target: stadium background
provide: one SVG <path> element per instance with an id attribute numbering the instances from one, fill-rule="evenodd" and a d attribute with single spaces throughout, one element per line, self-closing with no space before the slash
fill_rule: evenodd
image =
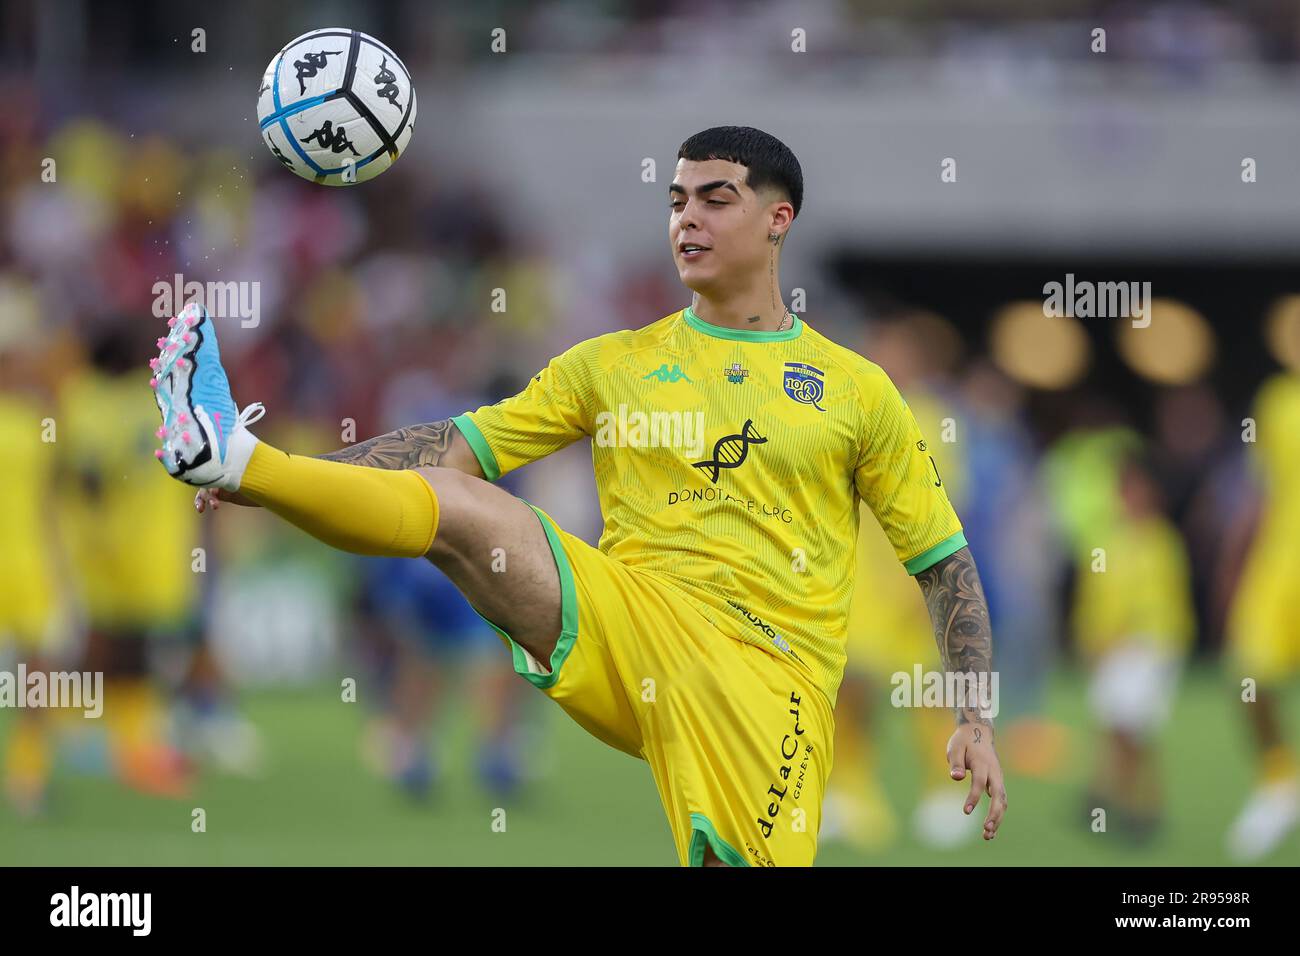
<path id="1" fill-rule="evenodd" d="M 826 842 L 822 864 L 1208 864 L 1224 862 L 1223 832 L 1251 789 L 1251 745 L 1236 686 L 1222 670 L 1223 624 L 1241 557 L 1230 547 L 1251 493 L 1240 430 L 1259 385 L 1274 372 L 1300 317 L 1300 124 L 1300 18 L 1291 4 L 1021 2 L 390 4 L 348 2 L 104 5 L 72 1 L 0 4 L 0 395 L 61 424 L 45 484 L 6 488 L 6 514 L 39 514 L 0 531 L 8 554 L 46 554 L 55 570 L 50 654 L 74 667 L 88 644 L 84 573 L 128 591 L 146 574 L 180 604 L 150 621 L 150 674 L 188 761 L 171 797 L 123 785 L 94 730 L 61 728 L 47 805 L 34 817 L 0 806 L 1 863 L 672 863 L 670 836 L 645 766 L 601 747 L 533 694 L 516 697 L 523 781 L 502 798 L 476 773 L 474 661 L 450 664 L 429 744 L 441 772 L 428 801 L 409 801 L 374 771 L 381 677 L 394 666 L 393 623 L 376 611 L 373 571 L 253 512 L 194 521 L 182 488 L 140 515 L 140 539 L 168 508 L 169 545 L 111 561 L 96 554 L 106 474 L 88 474 L 63 408 L 90 367 L 134 355 L 144 407 L 156 280 L 259 282 L 260 324 L 224 327 L 222 345 L 238 398 L 267 404 L 266 438 L 308 453 L 339 448 L 349 418 L 359 439 L 411 422 L 417 408 L 452 413 L 500 397 L 577 339 L 654 320 L 688 303 L 666 253 L 664 193 L 679 142 L 710 124 L 754 124 L 786 140 L 803 162 L 807 200 L 785 251 L 785 290 L 803 289 L 803 317 L 955 413 L 949 486 L 1002 548 L 1004 621 L 994 620 L 1007 717 L 1038 715 L 1043 733 L 1027 758 L 1009 763 L 1010 814 L 996 843 L 946 850 L 923 844 L 905 824 L 873 850 Z M 1097 742 L 1071 622 L 1079 527 L 1107 501 L 1078 504 L 1082 477 L 1060 466 L 1063 437 L 1140 435 L 1190 557 L 1197 626 L 1191 662 L 1159 739 L 1168 818 L 1156 840 L 1093 833 L 1079 807 Z M 268 59 L 294 35 L 333 24 L 359 28 L 394 46 L 416 79 L 420 121 L 407 155 L 377 180 L 347 191 L 317 187 L 284 173 L 257 137 L 253 92 Z M 1172 317 L 1140 332 L 1121 319 L 1043 319 L 1042 285 L 1070 274 L 1097 281 L 1150 281 Z M 517 490 L 593 543 L 600 532 L 587 450 L 582 443 L 521 473 Z M 884 792 L 902 822 L 941 755 L 912 745 L 914 711 L 877 708 Z M 228 722 L 213 733 L 236 753 L 223 763 L 176 729 L 196 684 Z M 981 433 L 1014 457 L 1018 494 L 991 494 L 978 480 Z M 2 461 L 31 436 L 3 432 Z M 1267 863 L 1298 859 L 1295 835 Z M 190 572 L 193 546 L 211 556 L 202 575 Z M 345 677 L 357 679 L 358 703 L 340 702 Z M 206 809 L 207 833 L 191 832 L 192 808 Z M 1257 161 L 1258 182 L 1242 183 L 1242 158 Z M 1089 52 L 1095 28 L 1106 29 L 1107 53 Z M 957 182 L 940 181 L 944 158 L 957 160 Z M 43 158 L 57 160 L 57 182 L 41 181 Z M 0 641 L 0 667 L 26 653 Z M 15 714 L 0 710 L 0 739 L 13 733 Z M 506 53 L 491 53 L 493 29 L 505 29 Z M 806 30 L 806 53 L 790 50 L 793 29 Z M 1287 711 L 1294 736 L 1300 704 L 1293 687 Z M 191 50 L 193 28 L 205 29 L 206 52 Z M 507 809 L 506 832 L 492 830 L 495 808 Z"/>

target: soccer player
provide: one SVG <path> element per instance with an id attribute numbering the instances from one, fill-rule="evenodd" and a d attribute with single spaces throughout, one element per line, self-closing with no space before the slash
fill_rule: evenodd
<path id="1" fill-rule="evenodd" d="M 1165 515 L 1162 493 L 1141 447 L 1129 450 L 1117 464 L 1115 480 L 1118 507 L 1111 523 L 1094 526 L 1094 541 L 1105 542 L 1106 567 L 1081 567 L 1076 584 L 1072 615 L 1073 630 L 1080 652 L 1091 672 L 1089 703 L 1104 734 L 1085 801 L 1089 822 L 1096 807 L 1108 807 L 1117 826 L 1135 845 L 1151 841 L 1162 827 L 1165 809 L 1160 778 L 1158 735 L 1169 719 L 1180 674 L 1196 635 L 1189 558 L 1177 527 Z"/>
<path id="2" fill-rule="evenodd" d="M 1234 596 L 1228 622 L 1228 670 L 1238 685 L 1249 677 L 1257 687 L 1257 696 L 1247 707 L 1256 749 L 1257 784 L 1228 833 L 1228 850 L 1235 860 L 1259 861 L 1277 848 L 1300 823 L 1300 761 L 1284 731 L 1282 691 L 1300 672 L 1300 633 L 1295 622 L 1300 602 L 1295 585 L 1297 564 L 1294 542 L 1300 526 L 1300 498 L 1290 492 L 1300 457 L 1300 372 L 1289 368 L 1266 381 L 1256 396 L 1254 414 L 1259 438 L 1250 451 L 1261 495 L 1248 557 Z"/>
<path id="3" fill-rule="evenodd" d="M 179 315 L 152 365 L 165 438 L 156 454 L 174 477 L 202 487 L 198 506 L 229 496 L 266 507 L 328 544 L 359 553 L 427 557 L 446 573 L 510 649 L 515 669 L 597 738 L 649 764 L 670 823 L 679 859 L 688 865 L 808 865 L 814 860 L 822 799 L 832 759 L 832 709 L 843 669 L 860 499 L 865 499 L 924 593 L 946 668 L 966 674 L 990 669 L 991 639 L 982 588 L 963 533 L 914 418 L 880 367 L 825 338 L 785 308 L 779 286 L 779 252 L 803 199 L 802 172 L 791 150 L 766 132 L 722 126 L 693 135 L 682 146 L 667 197 L 669 247 L 692 304 L 648 325 L 584 340 L 554 359 L 517 395 L 444 421 L 403 428 L 318 459 L 290 455 L 258 441 L 247 429 L 264 411 L 255 403 L 237 414 L 218 355 L 213 322 L 198 306 Z M 585 437 L 593 437 L 593 462 L 605 527 L 598 549 L 564 531 L 544 512 L 492 485 L 499 476 Z M 970 779 L 966 813 L 990 794 L 984 837 L 995 837 L 1007 800 L 990 722 L 973 701 L 961 701 L 946 758 L 953 779 Z"/>

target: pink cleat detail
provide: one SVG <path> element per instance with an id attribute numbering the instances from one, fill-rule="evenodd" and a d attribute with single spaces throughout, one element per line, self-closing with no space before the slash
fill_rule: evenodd
<path id="1" fill-rule="evenodd" d="M 160 448 L 161 449 L 155 449 L 154 454 L 155 457 L 160 460 L 164 457 L 164 450 Z"/>
<path id="2" fill-rule="evenodd" d="M 178 422 L 183 426 L 189 424 L 189 418 L 188 413 L 181 412 L 178 417 Z"/>
<path id="3" fill-rule="evenodd" d="M 169 319 L 167 324 L 169 328 L 174 328 L 177 322 L 177 317 L 173 317 Z"/>
<path id="4" fill-rule="evenodd" d="M 161 349 L 166 345 L 167 341 L 165 337 L 159 337 L 156 341 L 156 346 Z"/>
<path id="5" fill-rule="evenodd" d="M 155 436 L 160 439 L 164 439 L 167 433 L 165 426 L 161 426 L 155 431 Z"/>
<path id="6" fill-rule="evenodd" d="M 183 442 L 188 443 L 190 442 L 190 434 L 188 430 L 183 432 L 181 437 Z"/>
<path id="7" fill-rule="evenodd" d="M 149 367 L 154 370 L 156 370 L 160 363 L 158 358 L 154 357 L 149 360 Z"/>
<path id="8" fill-rule="evenodd" d="M 151 388 L 156 387 L 158 383 L 158 379 L 155 377 L 150 377 L 149 384 Z"/>
<path id="9" fill-rule="evenodd" d="M 187 368 L 187 364 L 186 360 L 182 358 L 177 360 L 177 367 L 183 370 Z"/>
<path id="10" fill-rule="evenodd" d="M 186 344 L 190 343 L 193 339 L 193 334 L 188 332 L 184 334 L 183 339 Z"/>

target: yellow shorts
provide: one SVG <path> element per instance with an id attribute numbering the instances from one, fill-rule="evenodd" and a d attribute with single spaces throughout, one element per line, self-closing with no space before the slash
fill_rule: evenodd
<path id="1" fill-rule="evenodd" d="M 559 528 L 550 517 L 536 507 L 560 572 L 563 628 L 548 670 L 498 628 L 512 652 L 516 671 L 544 692 L 591 734 L 615 748 L 648 761 L 667 814 L 681 865 L 701 865 L 707 844 L 722 862 L 735 866 L 811 865 L 815 855 L 823 795 L 832 760 L 833 727 L 830 706 L 813 684 L 781 659 L 716 630 L 689 595 L 655 575 L 626 566 Z"/>
<path id="2" fill-rule="evenodd" d="M 1273 553 L 1261 552 L 1252 555 L 1245 568 L 1233 602 L 1228 625 L 1228 667 L 1239 677 L 1252 677 L 1260 684 L 1271 686 L 1295 677 L 1300 671 L 1300 627 L 1296 623 L 1300 616 L 1300 591 L 1296 587 L 1291 554 L 1268 549 Z"/>

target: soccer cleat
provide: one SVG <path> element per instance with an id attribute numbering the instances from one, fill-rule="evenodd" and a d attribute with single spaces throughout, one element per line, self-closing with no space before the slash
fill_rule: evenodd
<path id="1" fill-rule="evenodd" d="M 153 374 L 150 381 L 163 421 L 158 433 L 164 444 L 155 454 L 171 476 L 192 485 L 236 491 L 257 441 L 246 429 L 266 412 L 259 402 L 237 411 L 221 361 L 214 322 L 202 306 L 193 302 L 169 323 L 169 334 L 156 341 L 161 354 L 149 363 Z"/>
<path id="2" fill-rule="evenodd" d="M 1228 834 L 1228 852 L 1237 862 L 1251 862 L 1263 858 L 1279 846 L 1300 821 L 1300 778 L 1293 777 L 1258 786 Z"/>

